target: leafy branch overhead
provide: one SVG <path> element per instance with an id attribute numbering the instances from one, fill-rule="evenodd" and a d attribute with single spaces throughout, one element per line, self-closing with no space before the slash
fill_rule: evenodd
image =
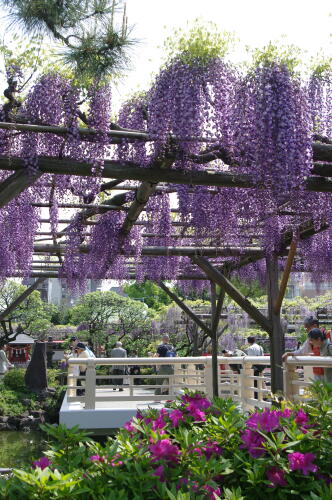
<path id="1" fill-rule="evenodd" d="M 114 75 L 127 68 L 129 62 L 128 49 L 134 44 L 134 40 L 130 38 L 130 31 L 127 24 L 126 8 L 122 1 L 110 0 L 1 0 L 0 2 L 9 12 L 9 17 L 12 21 L 12 25 L 18 23 L 29 36 L 37 35 L 48 36 L 63 47 L 61 54 L 63 61 L 73 69 L 77 76 L 90 77 L 101 79 L 110 75 Z"/>

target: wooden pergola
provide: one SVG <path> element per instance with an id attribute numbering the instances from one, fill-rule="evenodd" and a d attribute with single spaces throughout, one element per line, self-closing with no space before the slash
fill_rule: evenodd
<path id="1" fill-rule="evenodd" d="M 298 242 L 328 228 L 328 224 L 323 222 L 318 229 L 306 214 L 300 214 L 303 221 L 298 228 L 296 237 L 286 223 L 281 236 L 280 252 L 267 256 L 262 246 L 250 242 L 251 237 L 255 239 L 258 235 L 252 234 L 244 226 L 243 244 L 235 246 L 227 244 L 227 234 L 224 243 L 210 241 L 199 246 L 190 246 L 190 235 L 185 236 L 186 245 L 175 246 L 143 246 L 141 256 L 187 256 L 192 262 L 192 271 L 181 270 L 174 279 L 195 280 L 200 279 L 210 281 L 212 315 L 211 324 L 206 324 L 176 295 L 162 282 L 158 284 L 178 305 L 212 340 L 214 375 L 214 394 L 218 394 L 217 329 L 225 295 L 229 295 L 271 338 L 271 367 L 272 391 L 276 392 L 283 389 L 282 363 L 283 333 L 280 318 L 281 307 Z M 100 203 L 65 203 L 63 208 L 78 210 L 83 224 L 87 226 L 97 224 L 99 215 L 112 210 L 121 210 L 125 212 L 125 218 L 119 233 L 125 238 L 136 224 L 143 226 L 147 223 L 138 217 L 144 212 L 150 196 L 157 192 L 175 192 L 173 184 L 183 184 L 189 186 L 209 186 L 212 191 L 220 187 L 265 190 L 264 184 L 258 185 L 253 177 L 238 172 L 230 154 L 221 148 L 211 146 L 200 154 L 190 156 L 190 160 L 207 166 L 206 170 L 188 171 L 171 168 L 179 156 L 176 137 L 170 137 L 170 146 L 162 156 L 143 168 L 131 161 L 121 161 L 105 159 L 102 176 L 105 181 L 100 188 L 102 192 L 121 191 Z M 1 156 L 0 169 L 11 173 L 0 185 L 0 207 L 3 207 L 32 185 L 45 173 L 60 175 L 94 176 L 91 164 L 65 158 L 44 157 L 38 158 L 38 170 L 33 175 L 27 171 L 21 158 Z M 62 278 L 62 255 L 66 245 L 58 241 L 67 234 L 68 225 L 55 235 L 48 231 L 37 233 L 30 276 L 38 280 L 8 308 L 0 314 L 0 322 L 46 278 Z M 268 304 L 268 316 L 263 315 L 230 281 L 231 272 L 262 259 L 266 259 Z M 312 146 L 314 162 L 311 174 L 308 178 L 300 180 L 306 190 L 317 192 L 332 192 L 332 140 L 317 136 Z M 29 132 L 67 136 L 69 130 L 63 127 L 1 122 L 0 129 L 9 130 L 8 134 Z M 108 131 L 109 144 L 117 144 L 124 140 L 135 143 L 153 141 L 146 132 L 122 129 Z M 93 141 L 97 131 L 83 128 L 78 130 L 83 140 Z M 210 163 L 220 158 L 228 168 L 224 172 L 216 171 Z M 129 277 L 135 280 L 135 261 L 127 255 Z M 279 259 L 287 257 L 285 269 L 279 287 Z M 278 208 L 278 216 L 294 215 L 285 205 Z M 183 226 L 183 222 L 174 220 L 172 224 L 175 237 L 180 236 L 177 230 Z M 126 201 L 126 192 L 134 192 L 134 200 L 128 205 Z M 83 243 L 79 248 L 79 252 L 89 252 L 89 244 Z M 219 257 L 226 257 L 224 264 L 213 260 Z M 70 224 L 70 219 L 60 219 L 59 224 Z M 40 223 L 49 224 L 49 219 L 43 218 Z M 144 236 L 160 237 L 160 235 L 148 233 Z M 127 181 L 139 181 L 136 187 Z M 219 297 L 216 292 L 216 284 L 220 287 Z M 38 206 L 50 206 L 42 203 L 34 203 Z M 89 233 L 82 233 L 83 240 Z M 196 141 L 205 139 L 191 138 Z M 18 269 L 16 276 L 21 275 Z"/>

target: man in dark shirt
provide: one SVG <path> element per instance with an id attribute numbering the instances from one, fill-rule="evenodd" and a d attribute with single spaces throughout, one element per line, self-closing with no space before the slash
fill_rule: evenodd
<path id="1" fill-rule="evenodd" d="M 163 340 L 162 344 L 158 345 L 156 355 L 156 357 L 175 357 L 175 350 L 173 346 L 170 342 L 169 335 L 165 334 L 162 339 Z M 172 365 L 159 365 L 158 375 L 174 375 L 174 369 Z M 164 385 L 169 386 L 169 378 L 157 378 L 157 385 Z M 169 389 L 164 389 L 158 388 L 155 392 L 156 395 L 169 394 Z"/>

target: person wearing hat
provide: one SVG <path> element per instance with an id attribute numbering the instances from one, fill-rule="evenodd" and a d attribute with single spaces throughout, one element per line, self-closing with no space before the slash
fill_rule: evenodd
<path id="1" fill-rule="evenodd" d="M 311 345 L 309 341 L 309 334 L 311 330 L 315 329 L 319 329 L 319 320 L 313 316 L 309 316 L 305 318 L 303 325 L 305 329 L 306 329 L 308 333 L 308 337 L 306 340 L 300 347 L 293 351 L 284 353 L 283 358 L 282 356 L 283 361 L 287 360 L 288 355 L 289 356 L 298 356 L 302 355 L 303 356 L 312 354 L 312 350 Z"/>
<path id="2" fill-rule="evenodd" d="M 78 342 L 75 349 L 78 358 L 80 358 L 85 359 L 90 357 L 87 351 L 86 352 L 86 347 L 84 343 L 80 342 Z M 79 376 L 85 376 L 87 365 L 83 364 L 79 366 Z M 77 395 L 83 395 L 84 393 L 84 389 L 80 389 L 77 391 Z M 79 386 L 83 386 L 82 381 L 80 378 L 77 382 L 78 387 Z"/>

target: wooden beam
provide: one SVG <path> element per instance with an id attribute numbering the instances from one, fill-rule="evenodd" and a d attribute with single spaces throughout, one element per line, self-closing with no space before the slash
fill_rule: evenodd
<path id="1" fill-rule="evenodd" d="M 274 308 L 274 313 L 278 315 L 280 313 L 283 299 L 285 294 L 290 274 L 293 262 L 296 254 L 297 244 L 297 239 L 293 238 L 290 247 L 285 267 L 280 285 L 279 290 L 278 296 L 275 303 Z"/>
<path id="2" fill-rule="evenodd" d="M 203 323 L 189 307 L 174 293 L 162 282 L 161 282 L 157 284 L 160 286 L 159 287 L 168 294 L 171 299 L 191 318 L 198 326 L 200 328 L 209 336 L 211 336 L 211 331 L 209 327 Z"/>
<path id="3" fill-rule="evenodd" d="M 240 256 L 244 254 L 261 255 L 262 249 L 255 247 L 246 247 L 242 248 L 236 247 L 192 247 L 188 246 L 178 247 L 147 246 L 142 248 L 142 256 L 197 256 L 202 255 L 211 257 L 226 256 Z M 43 253 L 53 253 L 58 251 L 62 251 L 66 248 L 64 244 L 50 245 L 52 244 L 34 244 L 34 252 Z M 81 253 L 89 253 L 89 245 L 80 245 L 79 249 Z"/>
<path id="4" fill-rule="evenodd" d="M 276 314 L 275 309 L 276 302 L 278 295 L 278 257 L 275 253 L 266 257 L 267 279 L 268 307 L 269 311 L 269 318 L 272 328 L 270 338 L 270 352 L 271 374 L 271 390 L 274 395 L 279 391 L 283 391 L 283 379 L 282 356 L 284 349 L 284 334 L 280 319 L 280 310 Z"/>
<path id="5" fill-rule="evenodd" d="M 132 162 L 126 161 L 105 160 L 102 176 L 105 178 L 146 181 L 152 183 L 164 182 L 171 183 L 189 185 L 197 185 L 246 188 L 264 188 L 264 185 L 258 185 L 256 180 L 250 174 L 240 174 L 233 172 L 189 171 L 155 168 L 148 167 L 144 168 Z M 50 173 L 61 175 L 94 176 L 93 166 L 88 163 L 70 159 L 63 159 L 48 157 L 40 157 L 38 160 L 38 169 L 43 173 Z M 305 187 L 308 191 L 325 192 L 332 192 L 332 181 L 318 177 L 309 177 L 304 181 Z M 0 170 L 19 170 L 24 168 L 24 160 L 20 158 L 0 156 Z"/>
<path id="6" fill-rule="evenodd" d="M 272 331 L 272 326 L 270 321 L 254 306 L 251 303 L 241 292 L 237 290 L 231 282 L 207 260 L 202 257 L 195 256 L 197 257 L 192 257 L 192 261 L 200 267 L 210 279 L 216 283 L 245 311 L 267 332 L 270 334 Z"/>
<path id="7" fill-rule="evenodd" d="M 26 168 L 15 172 L 4 180 L 0 185 L 0 208 L 6 205 L 34 183 L 38 179 L 42 176 L 42 172 L 36 172 L 32 173 Z"/>
<path id="8" fill-rule="evenodd" d="M 19 305 L 35 290 L 36 290 L 39 285 L 47 278 L 45 277 L 38 277 L 38 279 L 19 296 L 1 313 L 0 314 L 0 321 L 2 321 Z"/>

